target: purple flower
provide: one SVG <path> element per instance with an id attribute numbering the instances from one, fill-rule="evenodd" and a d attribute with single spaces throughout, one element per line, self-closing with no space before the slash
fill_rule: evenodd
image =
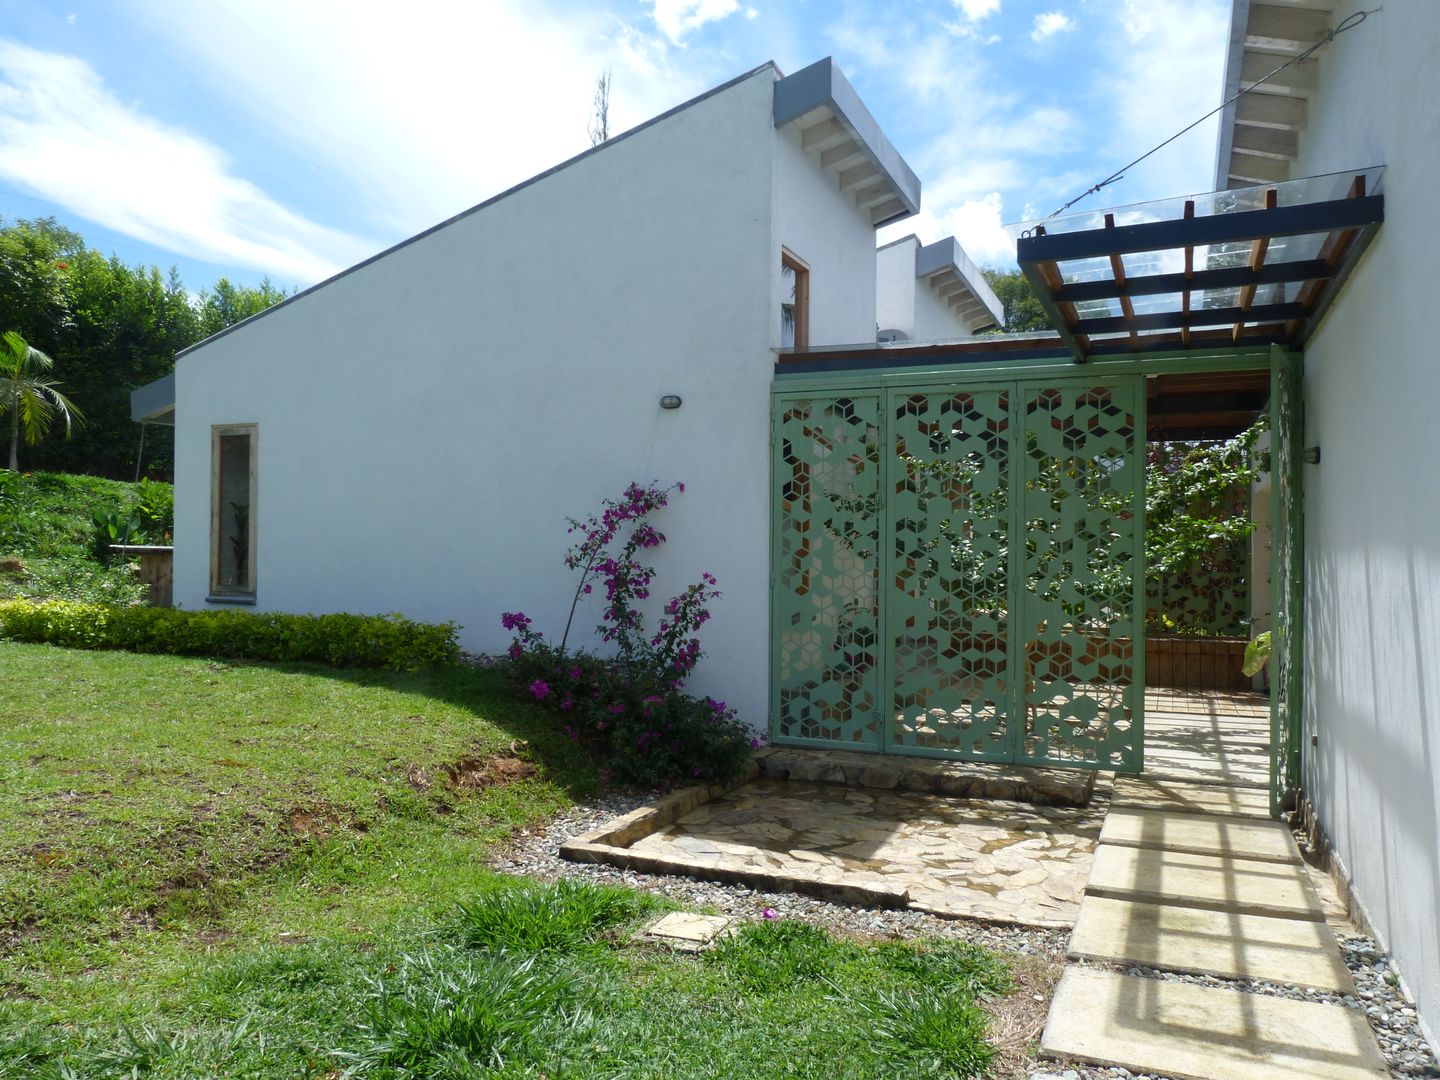
<path id="1" fill-rule="evenodd" d="M 547 697 L 550 692 L 549 685 L 541 679 L 537 679 L 529 685 L 529 691 L 536 700 L 542 700 Z"/>
<path id="2" fill-rule="evenodd" d="M 761 911 L 761 918 L 765 920 L 774 920 L 778 918 L 777 912 L 773 909 L 767 907 Z"/>
<path id="3" fill-rule="evenodd" d="M 760 749 L 761 744 L 758 738 L 751 738 L 751 746 L 752 750 L 756 750 Z"/>
<path id="4" fill-rule="evenodd" d="M 509 656 L 513 659 L 519 660 L 523 654 L 523 647 L 517 642 L 510 645 L 507 651 Z"/>

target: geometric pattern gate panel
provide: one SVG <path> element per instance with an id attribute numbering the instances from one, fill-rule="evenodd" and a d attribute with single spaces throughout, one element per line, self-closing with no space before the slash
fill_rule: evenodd
<path id="1" fill-rule="evenodd" d="M 1140 383 L 1131 377 L 1102 385 L 1074 382 L 1019 387 L 1024 436 L 1022 509 L 1024 533 L 1019 622 L 1024 670 L 1024 721 L 1020 762 L 1139 772 L 1143 762 L 1143 481 L 1145 457 Z"/>
<path id="2" fill-rule="evenodd" d="M 1009 681 L 1009 581 L 1012 389 L 1004 385 L 985 388 L 892 391 L 888 398 L 890 472 L 887 486 L 886 533 L 891 543 L 886 597 L 892 692 L 888 746 L 897 752 L 1003 761 L 1015 759 L 1010 726 L 1012 688 Z"/>
<path id="3" fill-rule="evenodd" d="M 775 423 L 776 545 L 773 570 L 774 670 L 773 735 L 784 741 L 877 750 L 881 748 L 879 558 L 881 474 L 880 396 L 876 394 L 777 401 Z"/>

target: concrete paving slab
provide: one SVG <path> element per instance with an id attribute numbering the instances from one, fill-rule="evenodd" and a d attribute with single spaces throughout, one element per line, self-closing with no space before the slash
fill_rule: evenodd
<path id="1" fill-rule="evenodd" d="M 716 916 L 680 911 L 665 914 L 647 924 L 642 931 L 642 937 L 668 945 L 680 951 L 691 952 L 702 951 L 720 936 L 731 930 L 734 920 L 726 916 Z"/>
<path id="2" fill-rule="evenodd" d="M 1183 781 L 1125 777 L 1116 781 L 1112 797 L 1112 808 L 1131 807 L 1220 815 L 1270 819 L 1268 791 L 1257 791 L 1253 789 L 1191 783 Z"/>
<path id="3" fill-rule="evenodd" d="M 1323 922 L 1326 916 L 1302 867 L 1243 859 L 1135 848 L 1102 843 L 1096 850 L 1085 894 L 1139 902 L 1170 904 Z"/>
<path id="4" fill-rule="evenodd" d="M 1041 1042 L 1043 1054 L 1122 1067 L 1134 1072 L 1158 1073 L 1182 1080 L 1384 1080 L 1389 1074 L 1363 1013 L 1342 1006 L 1251 994 L 1205 986 L 1120 975 L 1109 972 L 1072 968 L 1062 976 Z"/>
<path id="5" fill-rule="evenodd" d="M 1147 966 L 1163 970 L 1235 978 L 1251 978 L 1353 994 L 1356 990 L 1330 927 L 1324 923 L 1166 905 L 1140 903 L 1090 896 L 1084 902 L 1068 949 L 1073 957 Z"/>
<path id="6" fill-rule="evenodd" d="M 1277 821 L 1219 817 L 1211 815 L 1130 808 L 1122 806 L 1112 809 L 1103 826 L 1101 842 L 1190 853 L 1218 855 L 1275 862 L 1300 864 L 1301 856 L 1289 829 Z"/>

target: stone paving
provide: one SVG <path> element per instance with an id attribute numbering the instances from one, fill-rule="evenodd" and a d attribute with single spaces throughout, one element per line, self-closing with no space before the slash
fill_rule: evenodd
<path id="1" fill-rule="evenodd" d="M 629 845 L 630 852 L 705 871 L 717 868 L 903 891 L 911 908 L 940 915 L 1053 927 L 1073 926 L 1104 814 L 1098 810 L 1039 806 L 1015 802 L 963 800 L 906 792 L 762 779 L 700 806 L 677 821 Z"/>

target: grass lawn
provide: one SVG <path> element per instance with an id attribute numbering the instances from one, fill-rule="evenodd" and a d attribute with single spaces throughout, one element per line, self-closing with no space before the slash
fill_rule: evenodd
<path id="1" fill-rule="evenodd" d="M 799 923 L 759 924 L 703 959 L 618 944 L 660 902 L 646 894 L 567 885 L 537 889 L 485 870 L 486 849 L 593 790 L 593 767 L 542 715 L 512 700 L 491 672 L 458 668 L 406 675 L 86 652 L 0 642 L 0 1077 L 293 1077 L 302 1076 L 849 1077 L 974 1075 L 988 1057 L 978 1000 L 1006 992 L 1008 975 L 994 956 L 963 945 L 850 943 Z"/>

